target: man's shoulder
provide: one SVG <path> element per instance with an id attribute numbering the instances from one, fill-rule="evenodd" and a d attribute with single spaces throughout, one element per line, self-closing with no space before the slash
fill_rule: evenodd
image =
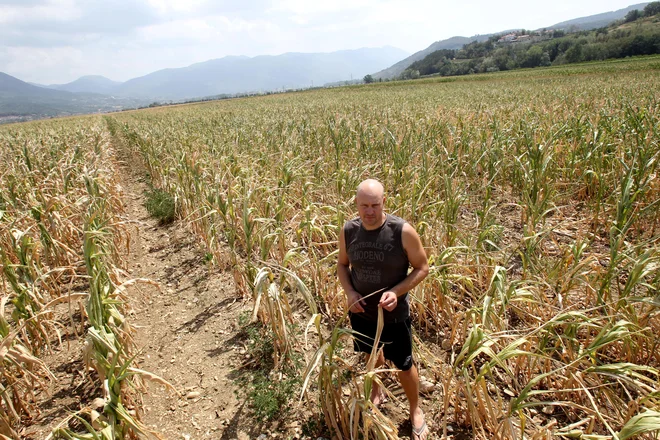
<path id="1" fill-rule="evenodd" d="M 388 214 L 389 217 L 391 222 L 393 223 L 402 224 L 406 224 L 407 222 L 406 220 L 396 215 L 392 214 Z"/>
<path id="2" fill-rule="evenodd" d="M 359 217 L 352 219 L 345 222 L 343 227 L 345 231 L 346 230 L 352 229 L 359 228 L 361 224 L 361 219 Z"/>
<path id="3" fill-rule="evenodd" d="M 390 214 L 392 227 L 399 231 L 404 240 L 409 237 L 414 237 L 417 233 L 415 228 L 409 222 L 402 218 L 394 215 Z"/>
<path id="4" fill-rule="evenodd" d="M 388 214 L 388 221 L 389 227 L 395 230 L 400 232 L 404 230 L 405 226 L 410 224 L 406 221 L 406 220 L 398 216 L 392 214 Z"/>

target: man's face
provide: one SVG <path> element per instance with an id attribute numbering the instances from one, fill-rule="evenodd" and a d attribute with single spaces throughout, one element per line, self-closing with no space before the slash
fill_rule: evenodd
<path id="1" fill-rule="evenodd" d="M 356 200 L 359 216 L 364 226 L 368 229 L 380 226 L 382 220 L 383 212 L 384 197 L 381 195 L 369 193 L 362 193 L 357 196 Z"/>

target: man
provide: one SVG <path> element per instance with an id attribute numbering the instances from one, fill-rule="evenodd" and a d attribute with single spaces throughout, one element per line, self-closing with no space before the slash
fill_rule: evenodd
<path id="1" fill-rule="evenodd" d="M 356 195 L 359 218 L 346 222 L 340 235 L 338 263 L 338 277 L 347 297 L 352 329 L 361 335 L 355 336 L 354 345 L 355 351 L 370 353 L 375 339 L 378 313 L 378 308 L 382 308 L 385 323 L 381 337 L 382 349 L 376 362 L 377 367 L 384 364 L 385 359 L 389 360 L 400 370 L 398 376 L 408 400 L 414 439 L 423 440 L 428 436 L 428 430 L 423 412 L 419 406 L 419 382 L 418 373 L 412 357 L 412 338 L 408 296 L 408 292 L 420 283 L 428 274 L 428 260 L 419 236 L 413 227 L 400 218 L 384 212 L 384 187 L 378 180 L 368 179 L 359 184 Z M 376 405 L 382 402 L 385 393 L 375 384 L 370 399 Z M 409 265 L 414 269 L 408 274 Z"/>

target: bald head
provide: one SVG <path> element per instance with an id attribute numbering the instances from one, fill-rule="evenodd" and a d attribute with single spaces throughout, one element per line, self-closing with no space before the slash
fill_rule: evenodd
<path id="1" fill-rule="evenodd" d="M 383 211 L 384 199 L 384 188 L 382 184 L 376 180 L 372 179 L 367 179 L 359 184 L 356 195 L 356 202 L 360 218 L 364 227 L 369 230 L 379 228 L 385 220 L 386 216 Z"/>
<path id="2" fill-rule="evenodd" d="M 384 188 L 382 184 L 377 180 L 373 179 L 368 179 L 363 181 L 358 185 L 357 189 L 356 198 L 359 199 L 365 197 L 373 198 L 372 197 L 383 199 L 384 195 Z"/>

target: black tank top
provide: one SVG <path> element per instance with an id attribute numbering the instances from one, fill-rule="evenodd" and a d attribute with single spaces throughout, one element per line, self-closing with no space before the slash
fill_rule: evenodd
<path id="1" fill-rule="evenodd" d="M 388 214 L 382 226 L 374 230 L 368 230 L 363 227 L 359 218 L 346 222 L 343 229 L 347 252 L 350 265 L 351 282 L 356 291 L 365 297 L 373 292 L 391 288 L 406 278 L 409 266 L 409 261 L 402 244 L 402 231 L 405 221 L 397 216 Z M 408 293 L 399 297 L 397 307 L 391 312 L 384 310 L 384 319 L 385 323 L 400 322 L 409 317 Z M 382 292 L 365 299 L 365 312 L 359 315 L 371 320 L 377 320 L 378 312 L 378 305 Z"/>

